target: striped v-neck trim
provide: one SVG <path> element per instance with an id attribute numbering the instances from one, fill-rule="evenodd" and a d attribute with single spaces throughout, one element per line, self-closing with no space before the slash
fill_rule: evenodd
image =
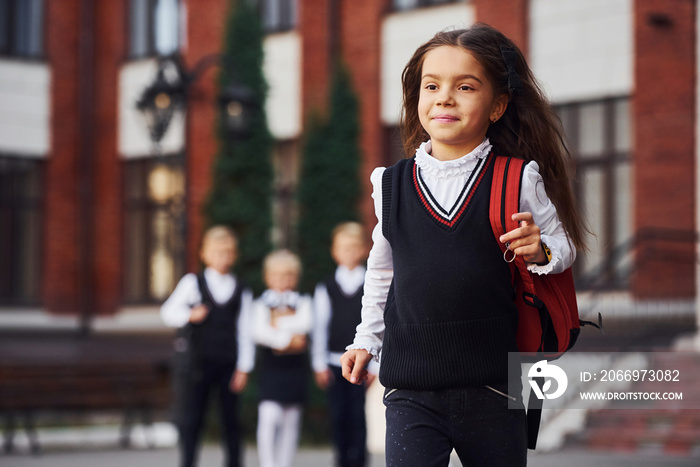
<path id="1" fill-rule="evenodd" d="M 435 199 L 422 178 L 420 169 L 414 162 L 413 169 L 413 176 L 414 186 L 423 206 L 429 215 L 443 227 L 449 229 L 453 228 L 462 217 L 482 179 L 486 171 L 486 169 L 493 160 L 493 156 L 491 153 L 488 157 L 479 159 L 478 163 L 467 180 L 454 205 L 448 210 L 441 206 Z"/>

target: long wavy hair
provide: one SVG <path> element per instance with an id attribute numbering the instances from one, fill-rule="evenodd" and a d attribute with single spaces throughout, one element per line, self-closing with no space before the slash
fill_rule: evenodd
<path id="1" fill-rule="evenodd" d="M 503 94 L 508 95 L 508 106 L 502 117 L 488 128 L 487 133 L 495 154 L 520 158 L 538 163 L 548 197 L 554 204 L 571 241 L 577 249 L 585 249 L 585 235 L 587 231 L 574 198 L 572 185 L 575 169 L 574 161 L 566 146 L 560 121 L 553 111 L 518 47 L 502 33 L 490 26 L 482 23 L 477 23 L 466 29 L 442 31 L 418 48 L 402 73 L 403 95 L 403 106 L 400 124 L 403 146 L 407 157 L 413 156 L 417 147 L 430 138 L 420 123 L 418 109 L 422 68 L 425 56 L 429 51 L 442 46 L 460 47 L 472 54 L 483 67 L 496 96 Z M 519 90 L 509 90 L 508 70 L 501 51 L 502 46 L 515 52 L 515 68 L 521 85 Z"/>

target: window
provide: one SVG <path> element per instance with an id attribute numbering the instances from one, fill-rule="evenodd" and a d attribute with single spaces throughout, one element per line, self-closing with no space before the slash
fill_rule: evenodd
<path id="1" fill-rule="evenodd" d="M 296 27 L 297 17 L 297 0 L 256 0 L 257 7 L 262 23 L 264 29 L 266 33 L 273 33 L 291 30 Z"/>
<path id="2" fill-rule="evenodd" d="M 555 108 L 561 119 L 569 146 L 577 165 L 577 183 L 575 187 L 575 194 L 592 231 L 596 235 L 587 237 L 588 251 L 579 255 L 576 263 L 579 275 L 584 278 L 582 286 L 586 287 L 586 276 L 591 275 L 608 279 L 616 288 L 627 287 L 629 279 L 629 264 L 622 261 L 629 261 L 628 243 L 631 239 L 633 218 L 631 124 L 630 102 L 628 98 L 617 98 L 598 101 L 560 105 Z"/>
<path id="3" fill-rule="evenodd" d="M 0 303 L 18 305 L 34 305 L 39 303 L 41 279 L 41 257 L 43 162 L 26 158 L 0 157 Z"/>
<path id="4" fill-rule="evenodd" d="M 129 52 L 131 57 L 135 58 L 159 55 L 163 56 L 175 53 L 179 49 L 180 37 L 179 25 L 180 19 L 180 0 L 129 0 Z"/>
<path id="5" fill-rule="evenodd" d="M 461 0 L 392 0 L 392 3 L 394 10 L 401 11 L 414 9 L 428 6 L 432 6 L 445 4 L 452 3 L 456 3 Z"/>
<path id="6" fill-rule="evenodd" d="M 125 243 L 124 292 L 125 302 L 138 303 L 162 301 L 171 293 L 178 281 L 185 272 L 185 188 L 184 159 L 180 156 L 170 156 L 126 162 L 125 181 Z"/>
<path id="7" fill-rule="evenodd" d="M 44 4 L 43 0 L 0 0 L 0 55 L 30 58 L 38 58 L 42 56 L 44 51 L 43 42 L 43 32 Z"/>

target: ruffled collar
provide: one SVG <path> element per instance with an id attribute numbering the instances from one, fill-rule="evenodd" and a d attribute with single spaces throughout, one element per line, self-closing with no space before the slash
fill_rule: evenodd
<path id="1" fill-rule="evenodd" d="M 416 151 L 416 163 L 423 175 L 427 175 L 439 178 L 446 178 L 458 175 L 466 175 L 472 170 L 476 160 L 485 157 L 490 153 L 492 146 L 488 138 L 485 138 L 482 143 L 469 153 L 455 160 L 441 161 L 431 156 L 432 146 L 430 141 L 422 143 Z"/>
<path id="2" fill-rule="evenodd" d="M 264 304 L 269 308 L 273 308 L 288 307 L 293 309 L 297 308 L 300 297 L 299 292 L 287 291 L 282 292 L 270 289 L 268 289 L 262 294 L 261 298 Z"/>

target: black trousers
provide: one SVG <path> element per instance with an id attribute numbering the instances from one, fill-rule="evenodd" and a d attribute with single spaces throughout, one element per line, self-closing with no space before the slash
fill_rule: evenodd
<path id="1" fill-rule="evenodd" d="M 364 467 L 366 463 L 366 441 L 367 433 L 365 415 L 365 386 L 352 384 L 342 377 L 342 368 L 331 365 L 329 368 L 332 372 L 333 378 L 327 390 L 327 395 L 335 448 L 336 452 L 336 462 L 339 467 Z"/>
<path id="2" fill-rule="evenodd" d="M 464 467 L 515 467 L 525 466 L 527 462 L 527 428 L 525 411 L 518 393 L 518 408 L 508 408 L 508 399 L 485 387 L 450 390 L 430 391 L 394 390 L 386 388 L 384 402 L 386 409 L 386 467 L 448 467 L 450 453 L 454 447 Z M 506 393 L 508 388 L 499 386 L 499 390 Z"/>
<path id="3" fill-rule="evenodd" d="M 238 419 L 237 395 L 229 390 L 229 383 L 236 367 L 235 363 L 200 360 L 190 366 L 189 371 L 180 373 L 176 384 L 181 385 L 179 391 L 181 399 L 178 404 L 176 421 L 180 435 L 181 467 L 195 467 L 202 432 L 212 390 L 218 397 L 222 423 L 226 457 L 225 465 L 229 467 L 240 467 L 241 463 L 241 438 Z"/>

